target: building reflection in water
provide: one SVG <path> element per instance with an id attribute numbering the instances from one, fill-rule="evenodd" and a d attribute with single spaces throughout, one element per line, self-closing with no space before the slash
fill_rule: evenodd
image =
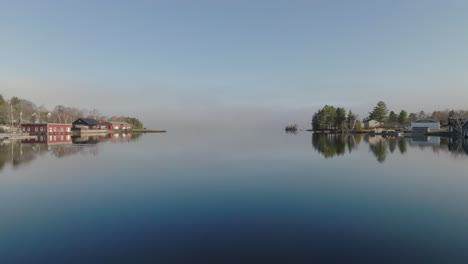
<path id="1" fill-rule="evenodd" d="M 141 137 L 141 133 L 127 133 L 125 134 L 111 134 L 95 136 L 87 136 L 77 137 L 69 135 L 38 135 L 37 138 L 18 140 L 0 140 L 0 172 L 7 164 L 15 167 L 26 164 L 32 161 L 37 157 L 46 154 L 50 154 L 58 158 L 60 158 L 77 154 L 94 155 L 98 155 L 98 143 L 106 142 L 123 143 L 134 141 Z"/>
<path id="2" fill-rule="evenodd" d="M 446 152 L 455 155 L 468 155 L 468 139 L 461 139 L 429 136 L 407 137 L 392 137 L 374 136 L 358 134 L 347 135 L 335 134 L 314 134 L 312 136 L 312 145 L 314 149 L 326 158 L 331 158 L 344 155 L 349 154 L 360 145 L 362 139 L 369 146 L 369 150 L 375 157 L 378 162 L 382 163 L 387 159 L 388 155 L 397 153 L 403 156 L 408 150 L 408 148 L 417 148 L 421 150 L 431 150 L 435 153 Z"/>

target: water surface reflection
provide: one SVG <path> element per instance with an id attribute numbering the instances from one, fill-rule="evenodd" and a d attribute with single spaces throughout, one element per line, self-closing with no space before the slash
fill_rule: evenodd
<path id="1" fill-rule="evenodd" d="M 17 167 L 31 162 L 40 156 L 50 154 L 57 158 L 62 158 L 68 156 L 79 154 L 90 155 L 97 155 L 99 150 L 96 144 L 104 142 L 111 143 L 123 143 L 137 140 L 142 135 L 139 133 L 128 133 L 124 134 L 111 134 L 92 136 L 49 135 L 41 135 L 36 138 L 20 140 L 0 140 L 0 171 L 8 164 Z"/>
<path id="2" fill-rule="evenodd" d="M 468 242 L 468 178 L 466 174 L 468 163 L 463 141 L 443 138 L 388 138 L 359 135 L 313 135 L 301 131 L 294 135 L 278 131 L 223 131 L 183 131 L 164 134 L 145 134 L 140 137 L 114 136 L 62 139 L 69 142 L 57 143 L 62 138 L 48 138 L 48 143 L 28 142 L 2 142 L 0 153 L 5 166 L 0 172 L 0 211 L 2 215 L 0 229 L 0 263 L 468 263 L 468 254 L 465 249 Z"/>
<path id="3" fill-rule="evenodd" d="M 445 152 L 456 156 L 461 155 L 468 155 L 468 139 L 447 138 L 443 137 L 429 136 L 405 137 L 391 137 L 375 136 L 359 134 L 344 135 L 340 134 L 312 134 L 312 147 L 325 158 L 332 158 L 338 156 L 342 156 L 346 154 L 350 154 L 361 145 L 361 141 L 368 145 L 369 150 L 374 156 L 379 163 L 383 163 L 387 159 L 388 155 L 403 155 L 407 152 L 408 148 L 417 148 L 421 150 L 430 150 L 435 153 Z"/>

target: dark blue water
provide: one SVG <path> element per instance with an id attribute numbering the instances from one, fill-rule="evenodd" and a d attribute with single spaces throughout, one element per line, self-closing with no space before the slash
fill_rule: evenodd
<path id="1" fill-rule="evenodd" d="M 64 144 L 38 144 L 26 142 L 0 142 L 0 263 L 364 263 L 468 263 L 468 159 L 463 142 L 432 137 L 399 139 L 353 136 L 313 136 L 309 133 L 287 134 L 281 131 L 212 131 L 208 133 L 186 131 L 161 134 L 129 135 L 87 139 L 74 139 Z"/>

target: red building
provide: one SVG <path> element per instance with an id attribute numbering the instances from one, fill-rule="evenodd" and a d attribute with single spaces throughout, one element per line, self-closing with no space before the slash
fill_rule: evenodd
<path id="1" fill-rule="evenodd" d="M 23 124 L 21 125 L 21 129 L 23 133 L 27 133 L 31 135 L 42 134 L 67 134 L 71 132 L 71 129 L 72 125 L 70 124 L 65 124 L 50 123 L 46 124 Z"/>

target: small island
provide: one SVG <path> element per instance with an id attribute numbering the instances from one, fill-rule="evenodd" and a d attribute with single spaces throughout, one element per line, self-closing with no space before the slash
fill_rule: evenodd
<path id="1" fill-rule="evenodd" d="M 451 110 L 433 111 L 430 115 L 421 110 L 419 113 L 412 113 L 402 110 L 397 115 L 397 112 L 389 110 L 385 102 L 379 101 L 366 118 L 360 119 L 352 110 L 346 111 L 345 108 L 326 105 L 313 114 L 311 125 L 312 129 L 306 129 L 315 133 L 334 134 L 343 134 L 364 133 L 373 135 L 394 136 L 411 136 L 426 135 L 463 138 L 468 138 L 468 111 L 462 110 L 457 111 Z M 298 130 L 297 124 L 293 126 L 286 126 L 285 130 L 289 132 Z"/>

